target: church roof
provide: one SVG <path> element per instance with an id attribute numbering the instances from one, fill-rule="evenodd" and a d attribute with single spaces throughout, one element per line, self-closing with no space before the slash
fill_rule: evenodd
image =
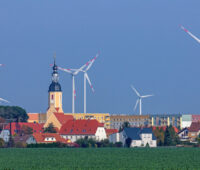
<path id="1" fill-rule="evenodd" d="M 56 92 L 63 91 L 61 89 L 61 85 L 57 82 L 52 82 L 49 87 L 49 92 L 55 92 L 58 91 Z"/>
<path id="2" fill-rule="evenodd" d="M 74 119 L 72 115 L 64 115 L 64 113 L 54 113 L 54 114 L 58 120 L 62 125 L 69 121 L 69 120 L 73 120 Z"/>

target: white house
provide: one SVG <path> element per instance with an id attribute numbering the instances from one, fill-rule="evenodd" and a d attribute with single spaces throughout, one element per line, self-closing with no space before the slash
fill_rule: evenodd
<path id="1" fill-rule="evenodd" d="M 157 144 L 156 137 L 155 137 L 151 128 L 140 128 L 135 127 L 131 128 L 126 128 L 121 132 L 120 133 L 119 137 L 121 142 L 122 142 L 125 147 L 126 143 L 127 140 L 131 140 L 130 147 L 144 147 L 148 145 L 150 146 L 148 147 L 157 147 Z"/>
<path id="2" fill-rule="evenodd" d="M 2 138 L 5 142 L 9 142 L 10 135 L 10 131 L 6 129 L 2 130 L 0 134 L 0 138 Z"/>
<path id="3" fill-rule="evenodd" d="M 110 135 L 109 138 L 109 142 L 113 143 L 120 142 L 120 133 L 114 133 Z"/>
<path id="4" fill-rule="evenodd" d="M 63 138 L 68 139 L 72 142 L 74 142 L 79 139 L 87 137 L 89 138 L 93 138 L 95 140 L 99 141 L 103 140 L 107 138 L 106 132 L 104 126 L 104 124 L 100 123 L 96 120 L 70 120 L 64 124 L 61 128 L 59 133 Z"/>

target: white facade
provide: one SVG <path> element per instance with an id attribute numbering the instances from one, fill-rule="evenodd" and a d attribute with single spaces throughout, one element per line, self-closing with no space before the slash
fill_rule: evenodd
<path id="1" fill-rule="evenodd" d="M 82 134 L 72 135 L 74 134 L 70 135 L 66 134 L 61 134 L 61 135 L 64 139 L 68 139 L 72 142 L 75 142 L 79 139 L 84 139 L 86 137 L 91 138 L 95 140 L 100 141 L 106 139 L 107 139 L 106 132 L 104 127 L 98 127 L 95 134 L 93 135 Z"/>
<path id="2" fill-rule="evenodd" d="M 0 138 L 2 138 L 5 142 L 9 142 L 10 132 L 10 131 L 5 129 L 3 130 L 2 130 L 0 134 Z"/>
<path id="3" fill-rule="evenodd" d="M 30 136 L 26 141 L 27 144 L 36 144 L 37 143 L 33 136 Z"/>
<path id="4" fill-rule="evenodd" d="M 109 137 L 109 142 L 112 143 L 120 142 L 121 140 L 120 133 L 113 133 L 115 134 L 111 134 Z"/>
<path id="5" fill-rule="evenodd" d="M 191 126 L 192 121 L 182 121 L 182 129 L 185 128 L 187 128 Z"/>

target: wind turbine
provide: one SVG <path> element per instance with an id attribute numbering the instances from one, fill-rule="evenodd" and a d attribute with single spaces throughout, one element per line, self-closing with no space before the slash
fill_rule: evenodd
<path id="1" fill-rule="evenodd" d="M 75 113 L 75 100 L 76 96 L 75 83 L 75 76 L 83 69 L 87 66 L 87 63 L 78 69 L 67 69 L 59 67 L 58 68 L 58 69 L 68 73 L 71 74 L 72 78 L 72 113 Z"/>
<path id="2" fill-rule="evenodd" d="M 92 60 L 89 60 L 91 61 L 87 63 L 87 67 L 84 71 L 83 69 L 81 70 L 84 74 L 84 113 L 86 113 L 86 82 L 87 80 L 89 84 L 93 92 L 94 92 L 94 89 L 88 75 L 87 71 L 90 69 L 94 62 L 97 58 L 99 55 L 98 53 Z"/>
<path id="3" fill-rule="evenodd" d="M 141 96 L 137 90 L 132 86 L 134 85 L 131 85 L 132 90 L 135 92 L 138 97 L 138 98 L 135 105 L 134 110 L 135 111 L 137 107 L 137 106 L 139 102 L 139 114 L 142 115 L 142 100 L 143 98 L 147 98 L 152 96 L 154 95 L 145 95 Z"/>
<path id="4" fill-rule="evenodd" d="M 199 43 L 200 43 L 200 39 L 198 38 L 194 35 L 188 30 L 181 25 L 180 28 L 181 26 L 181 30 L 182 29 L 187 33 L 194 39 Z"/>

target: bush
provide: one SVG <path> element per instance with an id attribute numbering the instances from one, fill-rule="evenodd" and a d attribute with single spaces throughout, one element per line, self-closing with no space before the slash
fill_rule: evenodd
<path id="1" fill-rule="evenodd" d="M 123 145 L 123 143 L 121 142 L 117 142 L 113 145 L 116 147 L 122 147 Z"/>
<path id="2" fill-rule="evenodd" d="M 24 142 L 17 142 L 16 144 L 15 142 L 15 147 L 18 148 L 26 148 L 27 146 L 28 145 Z"/>
<path id="3" fill-rule="evenodd" d="M 1 137 L 0 140 L 0 148 L 3 148 L 5 145 L 5 143 L 3 139 Z"/>
<path id="4" fill-rule="evenodd" d="M 44 143 L 30 144 L 27 145 L 28 148 L 60 148 L 69 147 L 67 144 L 58 142 L 54 142 L 56 143 Z"/>

